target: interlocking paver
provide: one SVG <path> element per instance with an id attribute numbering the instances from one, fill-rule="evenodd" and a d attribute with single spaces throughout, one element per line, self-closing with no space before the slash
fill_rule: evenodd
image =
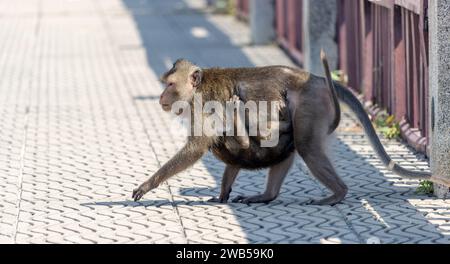
<path id="1" fill-rule="evenodd" d="M 368 238 L 377 237 L 384 243 L 449 243 L 449 204 L 444 201 L 416 195 L 417 181 L 404 180 L 385 170 L 366 141 L 353 116 L 345 112 L 343 121 L 331 150 L 337 169 L 351 189 L 347 201 L 335 207 L 308 206 L 304 202 L 326 195 L 327 191 L 311 177 L 304 163 L 298 157 L 288 176 L 279 199 L 269 205 L 211 204 L 204 201 L 218 194 L 224 165 L 209 154 L 194 166 L 145 196 L 146 200 L 137 203 L 130 200 L 130 191 L 153 173 L 181 147 L 185 140 L 183 132 L 169 115 L 163 113 L 157 101 L 162 88 L 157 79 L 179 57 L 189 58 L 202 66 L 257 66 L 275 64 L 294 65 L 276 45 L 257 47 L 249 45 L 248 27 L 231 17 L 203 13 L 201 1 L 162 0 L 150 1 L 112 0 L 104 1 L 26 0 L 14 1 L 0 0 L 0 145 L 0 243 L 365 243 Z M 232 195 L 255 194 L 263 191 L 266 171 L 243 171 L 238 179 Z M 399 142 L 385 141 L 396 162 L 418 169 L 428 169 L 428 163 Z"/>

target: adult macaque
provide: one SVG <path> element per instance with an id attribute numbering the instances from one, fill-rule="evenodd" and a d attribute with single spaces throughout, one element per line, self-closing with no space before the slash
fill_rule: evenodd
<path id="1" fill-rule="evenodd" d="M 212 152 L 216 157 L 226 163 L 226 168 L 223 176 L 220 196 L 209 201 L 225 203 L 228 201 L 232 185 L 241 169 L 256 169 L 269 168 L 267 184 L 265 192 L 259 195 L 248 197 L 238 197 L 232 202 L 253 203 L 266 203 L 275 199 L 278 195 L 284 179 L 294 160 L 295 150 L 303 159 L 313 175 L 332 192 L 331 196 L 312 203 L 319 205 L 333 205 L 342 201 L 349 190 L 337 174 L 325 152 L 327 138 L 338 126 L 340 119 L 340 109 L 337 97 L 349 106 L 361 122 L 371 144 L 385 166 L 398 175 L 411 178 L 430 179 L 429 173 L 409 171 L 394 163 L 384 149 L 362 105 L 350 91 L 338 83 L 332 82 L 326 59 L 323 53 L 322 57 L 327 78 L 319 77 L 299 69 L 282 66 L 275 66 L 256 68 L 240 68 L 224 69 L 218 68 L 202 69 L 186 60 L 178 60 L 170 70 L 161 78 L 166 87 L 160 98 L 160 103 L 164 111 L 170 111 L 173 103 L 177 101 L 186 101 L 194 112 L 194 94 L 202 94 L 203 102 L 216 101 L 224 104 L 236 95 L 236 87 L 245 87 L 245 96 L 242 96 L 245 101 L 261 102 L 282 101 L 287 105 L 292 128 L 290 133 L 280 133 L 278 145 L 270 148 L 261 147 L 261 138 L 250 136 L 248 148 L 241 148 L 237 139 L 232 136 L 189 136 L 186 145 L 169 161 L 165 164 L 149 179 L 133 192 L 132 196 L 136 201 L 141 199 L 147 192 L 157 187 L 169 178 L 193 165 L 208 151 Z"/>

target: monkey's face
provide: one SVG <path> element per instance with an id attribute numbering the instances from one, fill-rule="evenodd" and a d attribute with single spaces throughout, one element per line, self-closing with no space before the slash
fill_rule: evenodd
<path id="1" fill-rule="evenodd" d="M 172 69 L 165 73 L 161 79 L 162 83 L 165 85 L 165 89 L 162 94 L 159 102 L 163 110 L 167 112 L 171 111 L 173 104 L 180 101 L 187 102 L 189 103 L 192 99 L 195 91 L 201 83 L 202 73 L 201 69 L 193 64 L 185 60 L 179 60 L 173 65 Z"/>

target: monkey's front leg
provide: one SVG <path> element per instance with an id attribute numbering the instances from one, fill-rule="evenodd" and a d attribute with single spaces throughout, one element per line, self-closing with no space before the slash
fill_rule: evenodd
<path id="1" fill-rule="evenodd" d="M 248 197 L 244 196 L 239 196 L 232 200 L 233 203 L 242 203 L 246 204 L 259 203 L 268 203 L 276 199 L 279 194 L 282 184 L 289 170 L 292 166 L 294 159 L 295 155 L 291 153 L 291 156 L 281 163 L 270 168 L 268 176 L 267 186 L 266 187 L 266 191 L 262 194 Z"/>
<path id="2" fill-rule="evenodd" d="M 220 203 L 227 203 L 228 200 L 232 189 L 231 187 L 235 180 L 240 170 L 240 168 L 235 166 L 227 165 L 224 172 L 222 180 L 221 191 L 219 198 L 214 197 L 207 202 Z"/>
<path id="3" fill-rule="evenodd" d="M 170 160 L 157 171 L 151 178 L 140 185 L 137 189 L 133 190 L 132 197 L 135 201 L 139 200 L 148 192 L 156 188 L 171 177 L 185 170 L 196 163 L 207 151 L 209 146 L 207 140 L 200 137 L 196 138 L 190 139 L 186 145 Z"/>

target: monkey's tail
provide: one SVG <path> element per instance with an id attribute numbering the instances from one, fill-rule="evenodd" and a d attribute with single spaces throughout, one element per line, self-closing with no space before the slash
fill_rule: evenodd
<path id="1" fill-rule="evenodd" d="M 328 134 L 332 134 L 337 128 L 338 127 L 341 120 L 341 111 L 339 102 L 335 87 L 334 86 L 327 58 L 325 53 L 322 49 L 321 52 L 321 59 L 323 64 L 324 70 L 326 77 L 327 84 L 331 92 L 335 109 L 335 118 L 329 129 Z"/>
<path id="2" fill-rule="evenodd" d="M 394 173 L 402 177 L 414 179 L 430 179 L 432 175 L 430 173 L 426 172 L 413 171 L 406 169 L 395 163 L 387 153 L 380 140 L 365 110 L 361 103 L 351 91 L 339 83 L 334 81 L 334 86 L 336 87 L 336 91 L 338 96 L 344 103 L 350 107 L 360 121 L 372 147 L 385 166 Z"/>

